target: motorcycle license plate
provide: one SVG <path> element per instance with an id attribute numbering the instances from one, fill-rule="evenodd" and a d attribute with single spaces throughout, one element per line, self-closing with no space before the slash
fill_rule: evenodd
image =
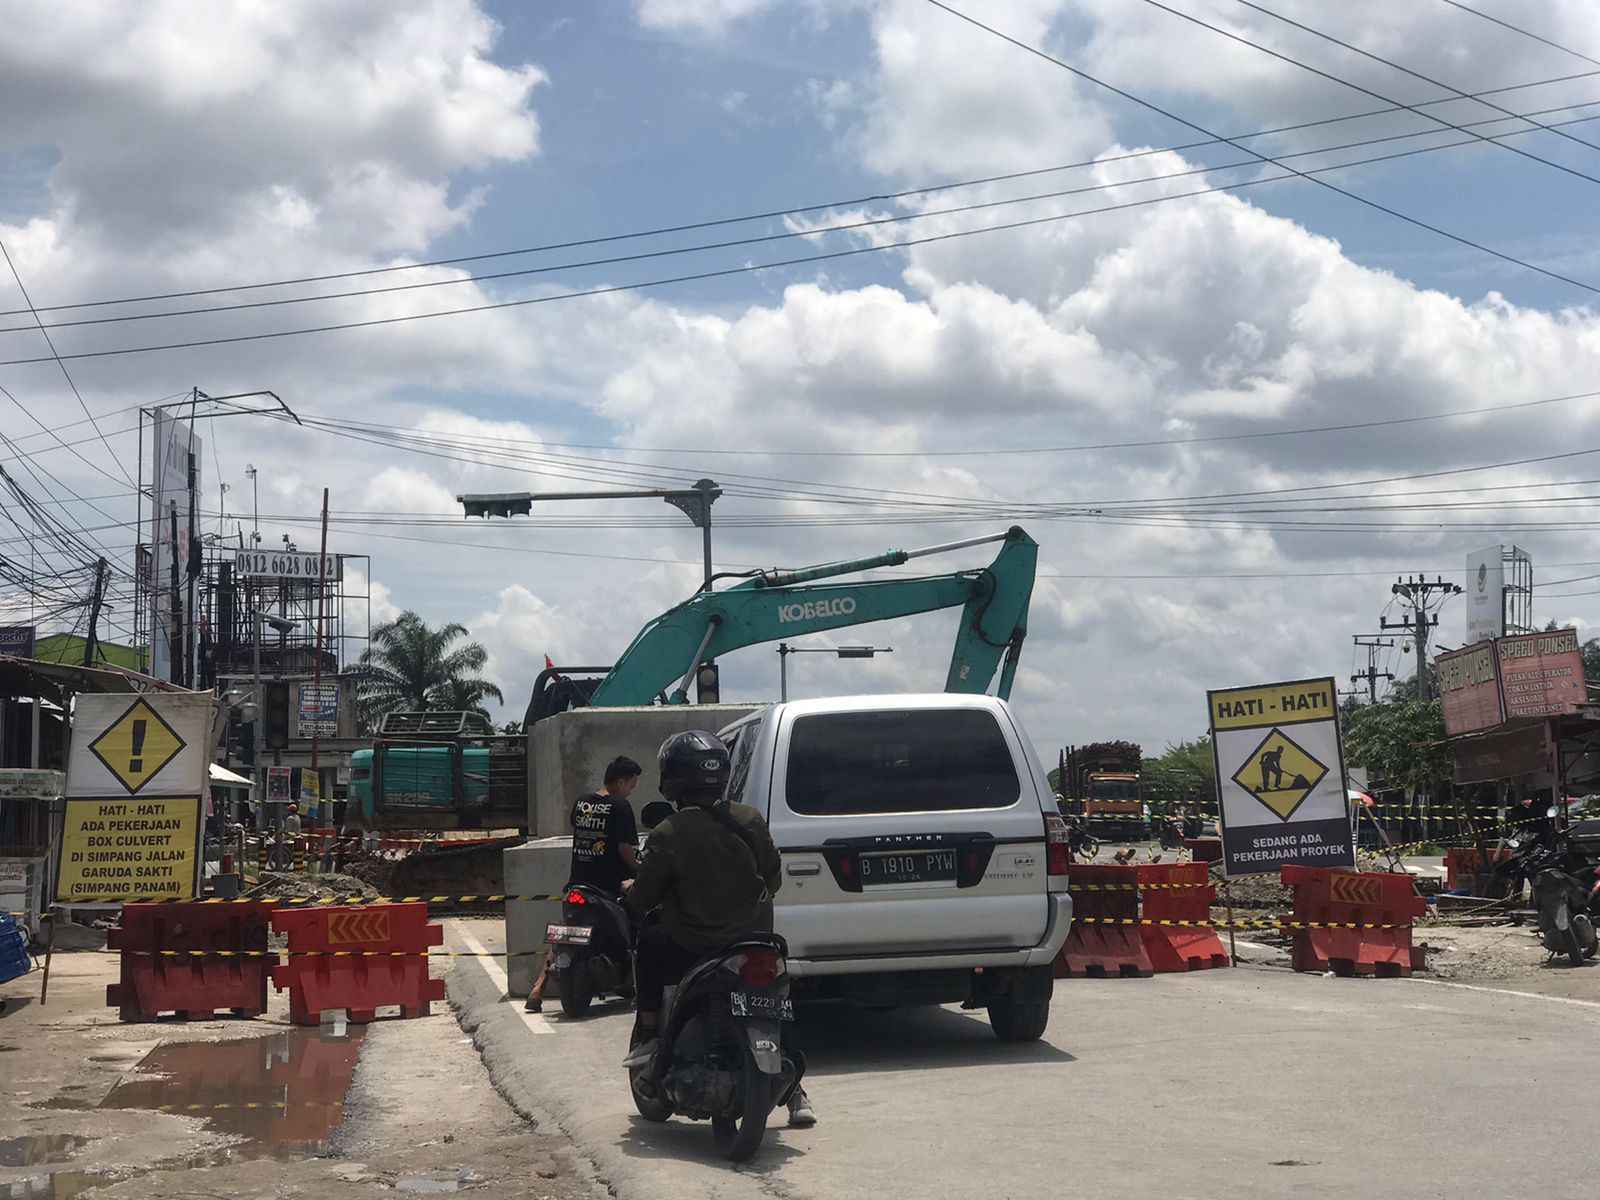
<path id="1" fill-rule="evenodd" d="M 904 883 L 955 882 L 957 874 L 956 850 L 932 850 L 903 852 L 861 854 L 859 861 L 860 880 L 866 886 Z"/>
<path id="2" fill-rule="evenodd" d="M 546 937 L 547 943 L 587 946 L 592 938 L 592 928 L 588 927 L 551 924 L 547 926 Z"/>
<path id="3" fill-rule="evenodd" d="M 787 997 L 780 997 L 758 993 L 736 992 L 729 993 L 731 1015 L 735 1017 L 789 1021 L 794 1020 L 792 1000 Z"/>

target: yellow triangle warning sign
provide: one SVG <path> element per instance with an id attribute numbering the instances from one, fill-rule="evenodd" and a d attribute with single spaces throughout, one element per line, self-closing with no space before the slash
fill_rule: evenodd
<path id="1" fill-rule="evenodd" d="M 1249 755 L 1232 777 L 1233 781 L 1259 801 L 1282 820 L 1286 822 L 1327 774 L 1329 769 L 1280 729 L 1275 726 Z"/>
<path id="2" fill-rule="evenodd" d="M 136 794 L 183 750 L 186 744 L 173 728 L 144 700 L 140 698 L 89 744 L 89 749 L 130 794 Z"/>

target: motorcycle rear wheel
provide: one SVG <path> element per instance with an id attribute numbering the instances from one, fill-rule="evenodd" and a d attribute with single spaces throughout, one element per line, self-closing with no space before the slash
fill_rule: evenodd
<path id="1" fill-rule="evenodd" d="M 749 1160 L 759 1148 L 765 1133 L 768 1117 L 773 1107 L 775 1080 L 758 1069 L 752 1054 L 747 1049 L 743 1056 L 743 1071 L 740 1090 L 742 1103 L 740 1117 L 715 1117 L 712 1122 L 717 1151 L 731 1161 L 742 1162 Z"/>
<path id="2" fill-rule="evenodd" d="M 558 975 L 559 996 L 564 1014 L 570 1018 L 581 1018 L 587 1011 L 594 997 L 586 964 L 579 962 L 572 965 Z"/>

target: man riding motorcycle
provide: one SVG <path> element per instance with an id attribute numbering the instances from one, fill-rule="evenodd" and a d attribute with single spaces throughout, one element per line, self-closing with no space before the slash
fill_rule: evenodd
<path id="1" fill-rule="evenodd" d="M 753 932 L 772 930 L 772 897 L 781 884 L 781 858 L 760 812 L 746 805 L 722 802 L 730 771 L 729 751 L 715 735 L 695 729 L 666 738 L 658 752 L 661 794 L 678 809 L 651 832 L 634 885 L 624 898 L 639 927 L 636 956 L 637 1017 L 627 1062 L 648 1062 L 656 1046 L 665 986 L 676 983 L 701 959 Z M 816 1119 L 802 1090 L 797 1087 L 789 1105 L 791 1125 L 812 1125 Z M 646 924 L 644 916 L 659 906 L 660 920 Z"/>

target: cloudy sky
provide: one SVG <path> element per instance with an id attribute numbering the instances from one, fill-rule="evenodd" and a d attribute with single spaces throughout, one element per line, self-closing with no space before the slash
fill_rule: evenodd
<path id="1" fill-rule="evenodd" d="M 659 502 L 555 506 L 514 522 L 464 522 L 455 493 L 720 482 L 718 567 L 794 566 L 1025 526 L 1042 545 L 1029 637 L 1014 698 L 1041 749 L 1111 736 L 1158 746 L 1203 729 L 1205 688 L 1355 670 L 1352 635 L 1376 633 L 1398 573 L 1457 578 L 1469 550 L 1516 542 L 1536 559 L 1536 617 L 1588 624 L 1600 615 L 1592 497 L 1600 477 L 1600 262 L 1600 28 L 1589 0 L 1313 4 L 1306 0 L 965 0 L 955 3 L 1022 47 L 923 0 L 615 0 L 527 5 L 469 0 L 9 5 L 0 41 L 0 237 L 77 392 L 1 262 L 0 463 L 45 510 L 129 564 L 139 408 L 189 392 L 273 391 L 307 423 L 236 417 L 205 426 L 206 529 L 232 536 L 258 473 L 263 538 L 311 547 L 322 487 L 331 489 L 331 549 L 371 555 L 374 620 L 406 608 L 471 627 L 518 716 L 541 663 L 611 661 L 645 620 L 691 592 L 699 577 L 697 531 Z M 790 675 L 798 694 L 941 687 L 956 619 L 948 612 L 837 634 L 895 649 L 871 663 L 803 656 Z M 775 697 L 777 656 L 765 645 L 724 660 L 726 698 Z M 33 517 L 7 492 L 0 552 L 25 569 Z M 933 571 L 983 565 L 981 547 L 918 564 Z M 76 581 L 69 550 L 34 540 L 48 567 Z M 1460 600 L 1444 607 L 1438 640 L 1462 643 Z M 1379 666 L 1405 674 L 1412 658 L 1391 651 Z M 124 580 L 112 621 L 131 623 Z"/>

